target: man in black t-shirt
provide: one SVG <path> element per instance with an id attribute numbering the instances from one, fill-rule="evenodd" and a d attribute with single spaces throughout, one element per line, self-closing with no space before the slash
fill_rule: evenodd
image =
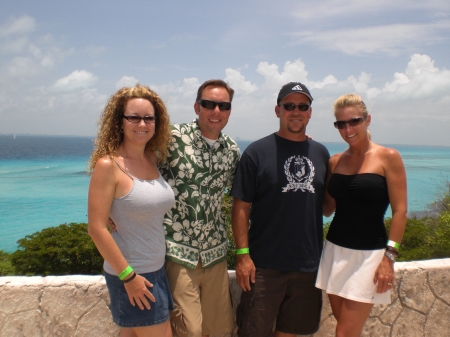
<path id="1" fill-rule="evenodd" d="M 238 166 L 231 194 L 234 198 L 232 224 L 237 250 L 236 276 L 239 284 L 243 290 L 237 319 L 240 337 L 293 336 L 300 334 L 312 334 L 318 330 L 322 303 L 321 291 L 314 287 L 322 249 L 323 227 L 323 197 L 326 179 L 329 152 L 324 146 L 306 137 L 306 128 L 312 113 L 311 104 L 313 99 L 309 91 L 301 82 L 290 82 L 282 87 L 278 96 L 275 112 L 280 121 L 279 131 L 251 144 L 245 151 Z M 275 335 L 273 329 L 276 321 Z"/>

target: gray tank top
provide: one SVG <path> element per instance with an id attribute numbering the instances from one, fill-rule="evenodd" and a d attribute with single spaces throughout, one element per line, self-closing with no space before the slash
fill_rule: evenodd
<path id="1" fill-rule="evenodd" d="M 175 203 L 174 194 L 171 188 L 161 175 L 155 180 L 141 180 L 134 177 L 124 168 L 115 161 L 119 168 L 133 180 L 133 187 L 127 195 L 113 200 L 110 212 L 110 216 L 116 225 L 117 232 L 113 232 L 112 236 L 129 265 L 139 274 L 157 271 L 164 266 L 166 248 L 165 243 L 165 237 L 163 223 L 165 213 L 171 209 Z M 108 273 L 114 275 L 118 275 L 106 260 L 104 263 L 104 270 Z"/>

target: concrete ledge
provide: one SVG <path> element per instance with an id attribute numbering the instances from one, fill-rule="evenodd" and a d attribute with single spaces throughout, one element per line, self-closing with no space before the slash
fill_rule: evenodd
<path id="1" fill-rule="evenodd" d="M 0 277 L 0 336 L 28 336 L 32 337 L 57 336 L 97 336 L 118 336 L 118 328 L 112 321 L 108 307 L 109 297 L 103 276 L 93 276 L 71 275 L 72 276 L 26 277 Z M 396 263 L 396 279 L 392 304 L 375 306 L 364 328 L 362 336 L 419 337 L 450 336 L 450 258 L 446 259 Z M 320 329 L 313 337 L 334 337 L 335 320 L 325 293 Z M 239 300 L 241 291 L 235 280 L 235 273 L 230 271 L 230 285 L 235 311 Z"/>

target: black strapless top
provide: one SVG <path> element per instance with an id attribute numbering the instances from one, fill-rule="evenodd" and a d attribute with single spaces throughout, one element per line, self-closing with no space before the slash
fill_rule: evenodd
<path id="1" fill-rule="evenodd" d="M 347 248 L 361 250 L 369 250 L 386 248 L 387 235 L 384 225 L 384 216 L 389 204 L 388 190 L 385 177 L 377 174 L 370 173 L 366 173 L 350 175 L 336 174 L 331 175 L 328 185 L 328 191 L 336 202 L 336 211 L 327 236 L 327 240 L 337 245 Z"/>

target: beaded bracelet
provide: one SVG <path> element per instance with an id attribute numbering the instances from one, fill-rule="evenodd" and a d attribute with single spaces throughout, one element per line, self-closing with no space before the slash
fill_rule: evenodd
<path id="1" fill-rule="evenodd" d="M 388 246 L 385 248 L 385 250 L 394 254 L 398 256 L 398 251 L 392 247 Z"/>
<path id="2" fill-rule="evenodd" d="M 133 271 L 133 275 L 128 279 L 124 280 L 122 280 L 123 283 L 127 283 L 131 281 L 135 278 L 137 274 Z"/>

